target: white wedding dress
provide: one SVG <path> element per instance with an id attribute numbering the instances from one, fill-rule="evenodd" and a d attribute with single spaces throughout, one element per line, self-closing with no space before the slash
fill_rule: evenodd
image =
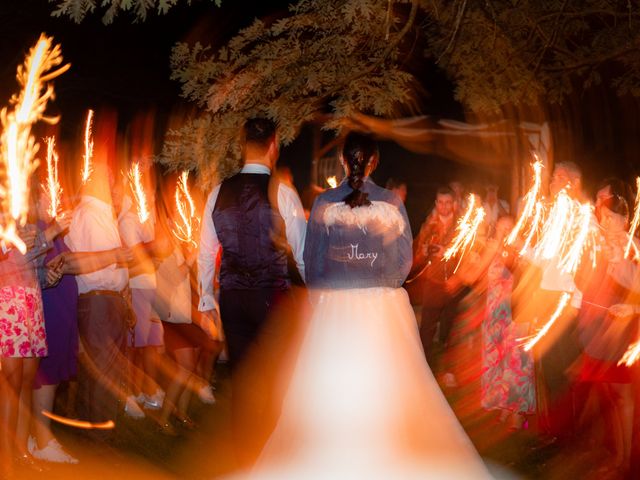
<path id="1" fill-rule="evenodd" d="M 378 251 L 377 262 L 393 262 L 389 255 L 400 231 L 406 238 L 408 226 L 404 209 L 394 205 L 386 212 L 374 211 L 389 208 L 380 202 L 337 215 L 335 210 L 343 207 L 329 198 L 326 210 L 315 204 L 307 235 L 326 235 L 325 242 L 307 238 L 305 254 L 312 308 L 306 334 L 300 348 L 296 365 L 283 401 L 280 419 L 249 477 L 269 479 L 397 478 L 462 479 L 489 478 L 487 470 L 450 408 L 425 360 L 414 313 L 405 289 L 374 285 L 366 288 L 313 288 L 313 265 L 323 260 L 318 255 L 334 256 L 333 261 L 355 261 L 352 248 L 346 250 L 347 259 L 331 253 L 334 244 L 359 245 L 360 252 L 379 250 L 372 236 L 385 231 L 384 251 Z M 396 215 L 401 223 L 390 242 L 388 236 L 394 229 L 388 219 Z M 355 223 L 354 238 L 339 238 L 346 227 Z M 322 267 L 324 277 L 333 275 L 330 268 Z M 376 265 L 371 256 L 360 261 Z M 374 228 L 385 217 L 383 230 Z"/>

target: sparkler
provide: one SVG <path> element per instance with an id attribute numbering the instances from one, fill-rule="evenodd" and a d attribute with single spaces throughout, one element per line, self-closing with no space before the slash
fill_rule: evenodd
<path id="1" fill-rule="evenodd" d="M 93 170 L 91 161 L 93 156 L 92 122 L 94 113 L 93 110 L 89 109 L 87 115 L 85 127 L 84 144 L 84 148 L 85 152 L 83 158 L 82 181 L 83 185 L 87 183 Z"/>
<path id="2" fill-rule="evenodd" d="M 173 231 L 174 236 L 179 240 L 197 246 L 193 238 L 194 234 L 193 220 L 198 221 L 195 214 L 195 206 L 192 198 L 189 192 L 188 185 L 188 171 L 183 171 L 178 179 L 177 186 L 175 193 L 175 197 L 176 207 L 180 218 L 180 222 L 175 224 L 176 227 Z M 187 204 L 189 208 L 187 213 Z"/>
<path id="3" fill-rule="evenodd" d="M 538 332 L 535 336 L 526 342 L 524 346 L 524 350 L 527 351 L 531 350 L 538 342 L 549 330 L 551 327 L 560 316 L 564 310 L 571 297 L 570 293 L 564 292 L 561 297 L 555 310 L 547 322 Z"/>
<path id="4" fill-rule="evenodd" d="M 48 213 L 52 218 L 56 218 L 59 212 L 61 202 L 60 199 L 62 191 L 58 178 L 58 164 L 59 158 L 57 153 L 55 150 L 55 137 L 47 137 L 45 140 L 47 144 L 47 182 L 44 190 L 49 198 L 49 204 Z"/>
<path id="5" fill-rule="evenodd" d="M 632 247 L 632 245 L 635 247 L 634 242 L 634 236 L 640 222 L 640 177 L 636 177 L 636 184 L 637 192 L 634 207 L 634 213 L 632 221 L 630 226 L 629 233 L 629 237 L 627 245 L 625 249 L 625 258 L 627 258 Z M 638 253 L 636 248 L 634 248 L 634 258 L 638 258 Z"/>
<path id="6" fill-rule="evenodd" d="M 128 174 L 128 177 L 137 207 L 138 216 L 141 223 L 145 223 L 149 218 L 150 215 L 147 203 L 146 194 L 142 184 L 139 162 L 134 162 Z"/>
<path id="7" fill-rule="evenodd" d="M 624 364 L 628 367 L 632 366 L 640 357 L 640 340 L 630 345 L 618 363 L 618 365 Z"/>
<path id="8" fill-rule="evenodd" d="M 325 179 L 328 185 L 332 188 L 336 188 L 337 186 L 337 180 L 336 176 L 332 176 Z"/>
<path id="9" fill-rule="evenodd" d="M 472 194 L 469 195 L 467 210 L 457 226 L 457 233 L 452 242 L 443 255 L 443 260 L 447 261 L 462 251 L 460 260 L 466 251 L 475 239 L 479 227 L 485 216 L 485 210 L 481 207 L 476 207 L 476 197 Z M 459 260 L 456 270 L 461 262 Z"/>
<path id="10" fill-rule="evenodd" d="M 528 221 L 532 219 L 526 244 L 529 244 L 534 234 L 538 229 L 542 220 L 542 206 L 540 202 L 541 179 L 542 163 L 534 152 L 536 161 L 532 166 L 534 173 L 534 180 L 531 188 L 524 197 L 524 206 L 521 214 L 515 226 L 506 240 L 507 245 L 513 244 L 523 230 Z"/>
<path id="11" fill-rule="evenodd" d="M 22 88 L 19 94 L 11 96 L 10 103 L 16 107 L 11 112 L 5 107 L 0 112 L 0 120 L 4 129 L 0 138 L 2 164 L 8 183 L 0 189 L 0 196 L 3 201 L 3 209 L 9 215 L 4 215 L 4 226 L 0 227 L 0 238 L 12 243 L 22 252 L 26 252 L 26 246 L 17 235 L 17 224 L 25 225 L 28 209 L 29 181 L 31 175 L 38 166 L 38 162 L 34 159 L 39 147 L 31 133 L 31 126 L 40 119 L 53 125 L 58 121 L 59 117 L 49 117 L 44 114 L 48 101 L 54 97 L 54 88 L 49 82 L 70 68 L 70 63 L 51 71 L 62 63 L 62 57 L 59 45 L 52 46 L 52 39 L 43 34 L 29 53 L 23 65 L 18 66 L 17 79 Z"/>

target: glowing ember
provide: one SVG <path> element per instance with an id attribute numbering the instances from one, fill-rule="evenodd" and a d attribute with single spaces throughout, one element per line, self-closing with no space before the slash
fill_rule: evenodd
<path id="1" fill-rule="evenodd" d="M 49 205 L 48 212 L 52 218 L 57 217 L 60 207 L 60 200 L 62 189 L 58 180 L 58 162 L 59 158 L 57 153 L 55 150 L 55 137 L 46 137 L 47 149 L 47 182 L 45 187 L 45 191 L 49 199 Z"/>
<path id="2" fill-rule="evenodd" d="M 481 207 L 476 207 L 476 197 L 471 193 L 468 198 L 468 206 L 466 212 L 458 223 L 456 230 L 456 235 L 443 255 L 443 260 L 448 261 L 459 253 L 461 253 L 461 257 L 468 248 L 473 244 L 479 227 L 485 217 L 485 210 Z"/>
<path id="3" fill-rule="evenodd" d="M 138 216 L 141 223 L 146 222 L 149 218 L 150 215 L 146 198 L 146 194 L 142 184 L 139 162 L 134 162 L 129 172 L 128 176 L 137 207 Z"/>
<path id="4" fill-rule="evenodd" d="M 640 357 L 640 341 L 637 341 L 629 346 L 621 359 L 618 363 L 618 365 L 624 364 L 630 368 Z"/>
<path id="5" fill-rule="evenodd" d="M 507 245 L 513 244 L 525 227 L 528 221 L 532 220 L 529 229 L 527 245 L 529 243 L 533 235 L 539 228 L 542 217 L 542 207 L 540 201 L 542 162 L 538 160 L 532 166 L 534 173 L 534 180 L 531 188 L 524 197 L 524 206 L 521 214 L 515 226 L 506 240 Z M 533 156 L 537 159 L 537 154 Z"/>
<path id="6" fill-rule="evenodd" d="M 634 236 L 640 222 L 640 177 L 637 177 L 636 182 L 636 188 L 637 190 L 634 208 L 634 213 L 632 221 L 630 226 L 629 233 L 629 237 L 627 245 L 625 249 L 625 257 L 628 257 L 631 249 L 634 242 Z M 638 253 L 636 248 L 634 248 L 634 258 L 638 258 Z"/>
<path id="7" fill-rule="evenodd" d="M 579 266 L 586 248 L 589 240 L 595 232 L 592 226 L 593 208 L 590 204 L 579 204 L 573 227 L 575 233 L 572 237 L 567 249 L 566 253 L 562 259 L 560 266 L 561 270 L 566 273 L 574 274 Z M 595 246 L 595 240 L 590 243 Z M 595 262 L 595 254 L 593 258 Z"/>
<path id="8" fill-rule="evenodd" d="M 173 231 L 174 236 L 179 240 L 197 246 L 194 240 L 194 227 L 193 222 L 197 221 L 194 203 L 188 188 L 188 171 L 183 171 L 178 180 L 175 195 L 176 208 L 180 218 L 180 222 L 175 222 L 175 228 Z"/>
<path id="9" fill-rule="evenodd" d="M 54 414 L 45 410 L 42 410 L 42 414 L 50 419 L 62 424 L 78 428 L 85 429 L 112 429 L 115 427 L 115 423 L 111 420 L 104 422 L 97 423 L 93 423 L 86 421 L 71 419 Z"/>
<path id="10" fill-rule="evenodd" d="M 63 62 L 59 45 L 53 46 L 51 38 L 41 35 L 36 45 L 30 51 L 23 65 L 17 68 L 17 79 L 22 88 L 20 94 L 11 96 L 10 103 L 16 106 L 12 112 L 5 107 L 0 112 L 3 131 L 0 137 L 2 164 L 8 183 L 0 191 L 3 202 L 4 218 L 4 226 L 0 228 L 0 238 L 12 243 L 24 253 L 26 249 L 25 244 L 16 236 L 16 224 L 25 225 L 28 211 L 29 179 L 39 164 L 34 158 L 39 147 L 31 133 L 31 126 L 40 119 L 52 124 L 58 121 L 58 117 L 48 117 L 44 115 L 47 103 L 54 95 L 53 87 L 49 82 L 67 70 L 71 65 L 65 65 L 53 71 L 49 71 Z"/>
<path id="11" fill-rule="evenodd" d="M 555 310 L 547 322 L 538 332 L 535 336 L 526 342 L 524 346 L 524 350 L 527 351 L 531 350 L 538 342 L 549 330 L 551 327 L 560 316 L 566 307 L 571 297 L 571 294 L 565 292 L 562 295 Z"/>
<path id="12" fill-rule="evenodd" d="M 91 161 L 93 156 L 92 122 L 94 113 L 93 110 L 88 110 L 86 122 L 85 126 L 84 147 L 85 152 L 83 158 L 82 180 L 82 184 L 86 184 L 88 181 L 93 170 Z"/>
<path id="13" fill-rule="evenodd" d="M 330 188 L 336 188 L 337 186 L 337 180 L 336 176 L 332 176 L 325 179 Z"/>

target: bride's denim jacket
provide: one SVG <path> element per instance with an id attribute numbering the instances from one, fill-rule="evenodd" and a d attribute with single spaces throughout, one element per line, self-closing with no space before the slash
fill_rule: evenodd
<path id="1" fill-rule="evenodd" d="M 311 288 L 345 289 L 354 288 L 385 287 L 400 288 L 404 282 L 412 265 L 412 236 L 405 208 L 399 197 L 392 192 L 376 185 L 367 177 L 361 190 L 369 194 L 371 205 L 352 209 L 342 201 L 352 190 L 345 180 L 336 188 L 328 190 L 319 195 L 314 203 L 308 224 L 304 252 L 305 276 L 307 285 Z"/>

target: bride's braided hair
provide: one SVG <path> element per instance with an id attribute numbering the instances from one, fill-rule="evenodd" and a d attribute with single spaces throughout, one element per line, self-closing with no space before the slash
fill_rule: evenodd
<path id="1" fill-rule="evenodd" d="M 354 132 L 350 132 L 346 137 L 343 145 L 342 152 L 343 157 L 348 167 L 349 176 L 347 177 L 348 185 L 354 190 L 342 200 L 352 208 L 372 204 L 368 199 L 368 194 L 360 190 L 363 185 L 366 169 L 372 160 L 378 156 L 378 148 L 376 142 L 369 136 Z"/>

